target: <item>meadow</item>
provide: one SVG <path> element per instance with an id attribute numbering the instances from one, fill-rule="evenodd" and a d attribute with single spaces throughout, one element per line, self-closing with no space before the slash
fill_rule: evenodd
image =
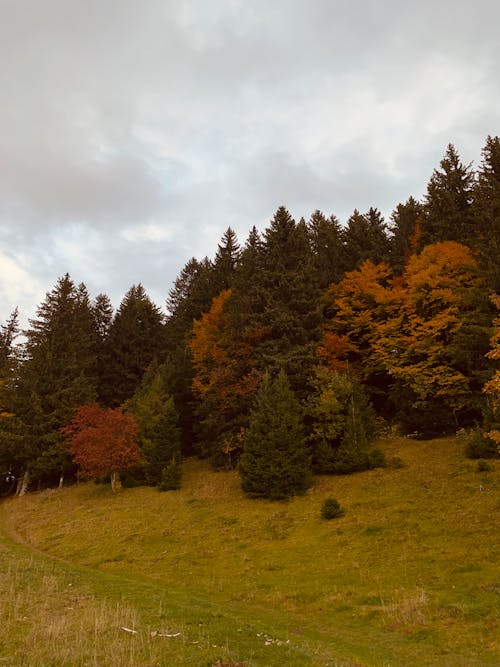
<path id="1" fill-rule="evenodd" d="M 318 667 L 475 666 L 500 664 L 500 493 L 498 460 L 479 472 L 477 462 L 465 459 L 463 436 L 426 441 L 392 437 L 378 443 L 391 463 L 389 467 L 348 476 L 320 477 L 306 494 L 286 502 L 254 501 L 243 496 L 236 472 L 212 472 L 204 461 L 187 460 L 184 465 L 182 490 L 162 493 L 150 488 L 123 489 L 113 495 L 109 486 L 90 482 L 58 490 L 47 490 L 3 501 L 1 508 L 0 570 L 0 664 L 31 666 L 175 666 Z M 319 516 L 323 501 L 334 496 L 346 511 L 344 516 L 327 522 Z"/>

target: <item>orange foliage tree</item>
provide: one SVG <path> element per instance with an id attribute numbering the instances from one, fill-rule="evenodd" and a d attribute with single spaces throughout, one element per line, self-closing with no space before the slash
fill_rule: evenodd
<path id="1" fill-rule="evenodd" d="M 92 404 L 79 407 L 70 423 L 60 430 L 69 442 L 69 450 L 84 475 L 95 478 L 110 475 L 112 488 L 114 492 L 119 484 L 119 473 L 135 465 L 140 459 L 140 450 L 137 442 L 138 428 L 136 420 L 130 415 L 125 413 L 119 408 L 114 409 L 103 408 L 96 404 Z"/>
<path id="2" fill-rule="evenodd" d="M 393 288 L 393 304 L 387 318 L 378 321 L 374 330 L 372 353 L 396 381 L 394 396 L 399 407 L 406 401 L 411 423 L 417 415 L 429 422 L 422 425 L 422 430 L 445 430 L 459 426 L 458 414 L 466 415 L 479 408 L 479 388 L 481 384 L 481 362 L 487 340 L 487 314 L 481 307 L 483 299 L 477 264 L 469 248 L 456 242 L 447 241 L 426 246 L 420 254 L 411 256 L 403 274 L 401 285 Z M 418 422 L 414 422 L 415 429 L 419 427 Z"/>
<path id="3" fill-rule="evenodd" d="M 211 456 L 214 464 L 232 467 L 237 459 L 242 447 L 244 427 L 247 420 L 247 405 L 257 388 L 259 377 L 252 369 L 252 346 L 239 335 L 229 308 L 232 290 L 228 289 L 223 291 L 213 299 L 211 309 L 194 322 L 192 336 L 189 343 L 194 371 L 193 392 L 198 400 L 197 415 L 199 419 L 199 431 L 202 447 L 202 454 Z"/>

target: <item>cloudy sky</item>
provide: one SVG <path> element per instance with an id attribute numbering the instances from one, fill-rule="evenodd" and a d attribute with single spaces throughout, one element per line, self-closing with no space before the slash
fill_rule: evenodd
<path id="1" fill-rule="evenodd" d="M 68 271 L 76 282 L 84 281 L 93 296 L 105 291 L 117 306 L 129 286 L 140 281 L 161 307 L 176 276 L 190 257 L 212 256 L 225 229 L 231 225 L 243 243 L 252 224 L 263 230 L 279 205 L 285 204 L 296 218 L 307 217 L 318 208 L 345 221 L 354 208 L 378 207 L 386 215 L 410 195 L 421 197 L 449 142 L 454 144 L 465 162 L 478 162 L 487 135 L 500 134 L 500 6 L 496 0 L 422 0 L 418 3 L 391 0 L 0 0 L 0 322 L 4 322 L 13 307 L 19 304 L 24 322 L 59 277 Z"/>

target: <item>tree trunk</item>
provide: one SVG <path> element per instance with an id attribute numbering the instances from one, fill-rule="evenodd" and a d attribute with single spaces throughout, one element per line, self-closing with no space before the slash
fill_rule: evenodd
<path id="1" fill-rule="evenodd" d="M 64 473 L 61 473 L 60 475 L 58 487 L 59 489 L 63 488 L 64 482 Z"/>
<path id="2" fill-rule="evenodd" d="M 30 479 L 29 468 L 24 471 L 23 477 L 19 479 L 18 485 L 16 493 L 17 496 L 24 496 L 27 491 Z"/>
<path id="3" fill-rule="evenodd" d="M 112 491 L 115 492 L 120 488 L 121 488 L 120 475 L 118 471 L 113 471 L 111 474 L 111 483 Z"/>

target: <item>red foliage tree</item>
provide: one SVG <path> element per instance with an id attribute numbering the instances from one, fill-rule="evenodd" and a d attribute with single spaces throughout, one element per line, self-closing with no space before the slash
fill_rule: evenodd
<path id="1" fill-rule="evenodd" d="M 119 473 L 135 465 L 140 459 L 140 450 L 137 442 L 138 426 L 134 417 L 125 413 L 119 408 L 114 409 L 103 408 L 96 404 L 92 404 L 79 407 L 70 423 L 60 430 L 69 442 L 69 450 L 84 475 L 95 478 L 110 475 L 112 488 L 114 492 L 119 484 Z"/>

